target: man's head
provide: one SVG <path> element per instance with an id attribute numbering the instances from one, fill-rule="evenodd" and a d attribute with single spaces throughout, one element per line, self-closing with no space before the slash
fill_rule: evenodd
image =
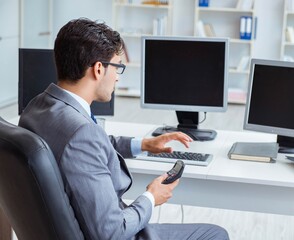
<path id="1" fill-rule="evenodd" d="M 54 48 L 55 58 L 59 80 L 64 80 L 74 82 L 84 77 L 87 69 L 92 66 L 98 61 L 103 62 L 109 62 L 116 55 L 121 55 L 124 43 L 118 32 L 114 31 L 104 23 L 99 23 L 81 17 L 80 19 L 76 19 L 69 22 L 61 28 L 56 38 Z M 103 64 L 104 68 L 108 66 L 107 64 Z"/>

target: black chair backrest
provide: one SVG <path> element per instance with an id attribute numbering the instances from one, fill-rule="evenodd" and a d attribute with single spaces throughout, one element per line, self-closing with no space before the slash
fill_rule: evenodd
<path id="1" fill-rule="evenodd" d="M 0 116 L 0 206 L 6 215 L 19 240 L 58 240 L 79 240 L 84 238 L 69 201 L 67 195 L 64 190 L 64 185 L 54 156 L 47 144 L 37 135 L 23 128 L 11 124 L 5 121 Z"/>

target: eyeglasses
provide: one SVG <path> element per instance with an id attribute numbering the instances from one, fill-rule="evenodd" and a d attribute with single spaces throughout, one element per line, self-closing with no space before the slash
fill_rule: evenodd
<path id="1" fill-rule="evenodd" d="M 102 62 L 100 63 L 110 65 L 116 67 L 116 73 L 119 74 L 123 74 L 124 71 L 126 67 L 127 66 L 123 64 L 119 64 L 108 62 Z"/>

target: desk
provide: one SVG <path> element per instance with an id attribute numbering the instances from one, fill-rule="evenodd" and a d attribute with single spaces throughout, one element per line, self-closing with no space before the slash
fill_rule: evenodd
<path id="1" fill-rule="evenodd" d="M 215 140 L 207 142 L 191 142 L 189 151 L 212 153 L 214 157 L 211 163 L 207 167 L 197 166 L 186 166 L 183 176 L 179 185 L 175 190 L 173 196 L 169 202 L 174 203 L 207 207 L 260 212 L 288 215 L 294 215 L 294 163 L 284 159 L 284 155 L 279 154 L 276 163 L 264 163 L 232 160 L 228 159 L 227 154 L 233 143 L 237 141 L 260 142 L 268 142 L 277 140 L 275 135 L 251 132 L 217 131 L 218 134 Z M 171 168 L 174 164 L 151 162 L 134 159 L 126 159 L 126 162 L 134 178 L 133 186 L 124 196 L 125 198 L 134 199 L 143 192 L 148 184 L 156 177 Z M 108 134 L 139 137 L 148 136 L 156 126 L 154 125 L 117 122 L 106 121 L 105 128 Z M 183 145 L 177 142 L 172 142 L 168 144 L 176 150 L 186 150 Z M 11 123 L 17 123 L 18 119 L 13 119 Z"/>
<path id="2" fill-rule="evenodd" d="M 218 134 L 215 140 L 208 142 L 191 142 L 189 151 L 212 153 L 214 157 L 208 167 L 186 165 L 180 184 L 175 190 L 172 197 L 169 202 L 173 203 L 206 207 L 229 209 L 289 215 L 294 215 L 294 163 L 284 159 L 284 154 L 279 154 L 276 163 L 269 163 L 233 160 L 228 159 L 227 154 L 233 143 L 237 141 L 260 142 L 267 142 L 276 141 L 276 135 L 251 132 L 217 131 Z M 128 199 L 134 199 L 145 190 L 145 188 L 152 179 L 170 169 L 174 164 L 151 162 L 134 159 L 126 159 L 126 162 L 134 178 L 134 182 L 132 188 L 123 196 Z M 107 122 L 106 127 L 107 134 L 119 135 L 138 136 L 149 135 L 156 126 L 152 125 L 142 124 L 121 123 Z M 172 142 L 168 144 L 176 150 L 186 150 L 179 142 Z"/>

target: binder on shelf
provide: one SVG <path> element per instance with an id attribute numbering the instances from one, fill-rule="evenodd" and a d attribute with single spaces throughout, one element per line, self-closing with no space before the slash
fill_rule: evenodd
<path id="1" fill-rule="evenodd" d="M 167 31 L 167 17 L 165 16 L 163 17 L 154 19 L 153 22 L 153 35 L 166 35 Z"/>
<path id="2" fill-rule="evenodd" d="M 199 0 L 198 4 L 200 8 L 201 7 L 208 7 L 209 5 L 209 0 Z"/>
<path id="3" fill-rule="evenodd" d="M 294 28 L 291 26 L 287 26 L 286 29 L 286 33 L 285 38 L 286 36 L 286 41 L 290 43 L 294 43 Z"/>
<path id="4" fill-rule="evenodd" d="M 200 37 L 206 37 L 206 34 L 204 29 L 204 25 L 202 21 L 200 20 L 199 20 L 196 25 L 196 35 Z"/>
<path id="5" fill-rule="evenodd" d="M 252 30 L 253 26 L 252 21 L 252 16 L 241 16 L 240 19 L 240 39 L 251 40 L 252 38 Z"/>
<path id="6" fill-rule="evenodd" d="M 250 58 L 249 56 L 243 56 L 240 61 L 236 69 L 238 71 L 243 71 L 247 70 L 249 66 L 249 62 Z"/>
<path id="7" fill-rule="evenodd" d="M 245 38 L 246 24 L 246 18 L 245 16 L 241 16 L 240 19 L 240 39 L 247 39 Z"/>
<path id="8" fill-rule="evenodd" d="M 206 36 L 209 37 L 215 37 L 216 35 L 213 27 L 212 24 L 206 23 L 204 25 L 204 31 Z"/>
<path id="9" fill-rule="evenodd" d="M 251 10 L 253 9 L 254 1 L 255 0 L 238 0 L 236 7 L 237 9 L 244 10 Z"/>
<path id="10" fill-rule="evenodd" d="M 245 39 L 250 40 L 252 39 L 252 18 L 251 16 L 247 16 L 246 18 L 246 22 L 245 35 Z"/>
<path id="11" fill-rule="evenodd" d="M 255 15 L 254 20 L 252 24 L 253 28 L 252 32 L 253 36 L 252 34 L 252 39 L 256 39 L 257 37 L 257 25 L 258 21 L 256 20 L 258 20 L 256 16 Z"/>

